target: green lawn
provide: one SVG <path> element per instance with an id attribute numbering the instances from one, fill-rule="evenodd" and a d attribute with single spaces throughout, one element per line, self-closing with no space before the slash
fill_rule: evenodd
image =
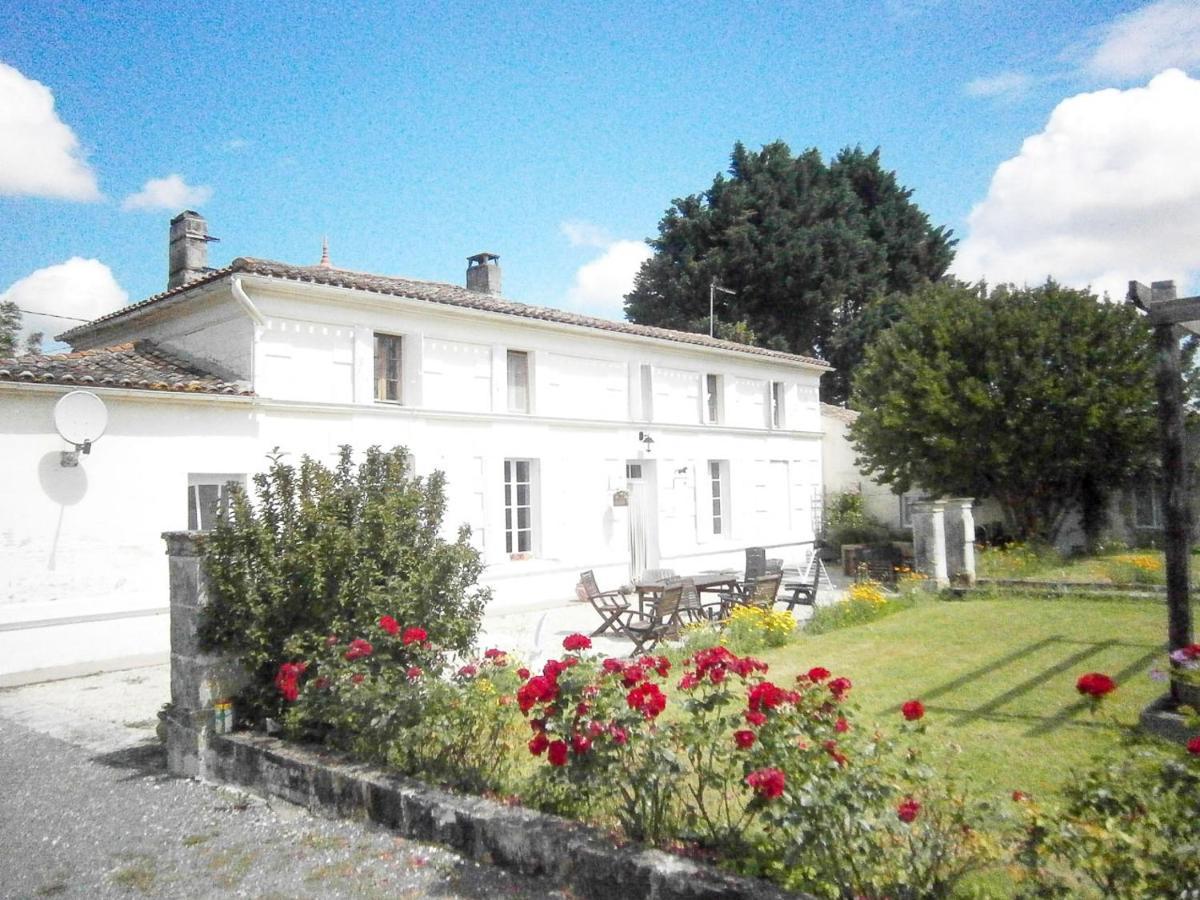
<path id="1" fill-rule="evenodd" d="M 1065 556 L 1047 548 L 1035 548 L 1025 545 L 1015 544 L 1007 548 L 981 548 L 976 554 L 977 576 L 983 578 L 1112 584 L 1165 585 L 1165 565 L 1163 551 L 1150 549 L 1113 552 L 1099 555 L 1078 557 Z M 1200 573 L 1193 563 L 1192 582 L 1196 584 Z"/>
<path id="2" fill-rule="evenodd" d="M 1006 795 L 1016 788 L 1047 797 L 1101 751 L 1117 746 L 1125 726 L 1135 725 L 1139 711 L 1165 688 L 1147 674 L 1165 658 L 1166 610 L 1154 601 L 993 599 L 931 600 L 878 622 L 802 638 L 789 646 L 759 654 L 771 664 L 771 676 L 779 683 L 817 664 L 853 680 L 852 698 L 858 701 L 865 719 L 892 726 L 899 722 L 898 705 L 913 697 L 926 705 L 930 747 L 942 756 L 941 769 L 969 780 L 976 795 Z M 1120 687 L 1107 701 L 1105 714 L 1094 718 L 1074 687 L 1078 675 L 1096 670 L 1114 676 Z"/>

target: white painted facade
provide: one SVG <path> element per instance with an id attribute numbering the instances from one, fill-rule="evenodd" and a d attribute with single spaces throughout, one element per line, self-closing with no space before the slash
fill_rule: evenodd
<path id="1" fill-rule="evenodd" d="M 108 431 L 76 470 L 60 467 L 52 406 L 71 387 L 0 382 L 0 442 L 6 469 L 0 485 L 0 674 L 89 659 L 166 651 L 166 616 L 121 617 L 35 631 L 21 626 L 38 621 L 155 610 L 166 606 L 166 564 L 160 532 L 188 528 L 188 486 L 261 472 L 272 447 L 332 462 L 338 446 L 405 445 L 420 472 L 442 469 L 448 478 L 447 535 L 466 522 L 483 555 L 497 610 L 569 600 L 581 569 L 594 569 L 603 588 L 629 581 L 639 568 L 670 567 L 682 573 L 743 564 L 743 549 L 752 545 L 780 546 L 769 554 L 797 562 L 806 558 L 822 484 L 818 381 L 824 367 L 798 357 L 774 357 L 289 279 L 243 274 L 228 276 L 93 328 L 76 350 L 146 338 L 196 359 L 219 374 L 251 383 L 253 398 L 96 388 L 111 414 Z M 525 539 L 509 533 L 505 489 L 505 461 L 525 461 L 531 497 Z M 376 334 L 401 338 L 400 400 L 376 399 Z M 510 350 L 525 355 L 527 411 L 510 409 Z M 509 543 L 528 539 L 524 553 Z M 628 491 L 629 506 L 613 500 Z"/>

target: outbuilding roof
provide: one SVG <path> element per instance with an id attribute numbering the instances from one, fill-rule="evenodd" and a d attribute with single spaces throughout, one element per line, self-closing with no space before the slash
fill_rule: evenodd
<path id="1" fill-rule="evenodd" d="M 186 284 L 152 296 L 58 335 L 59 340 L 70 342 L 103 325 L 180 296 L 191 290 L 236 274 L 254 275 L 291 281 L 341 287 L 425 301 L 439 304 L 616 333 L 634 335 L 826 368 L 832 368 L 820 359 L 712 338 L 705 335 L 594 317 L 551 308 L 529 305 L 447 283 L 371 274 L 319 265 L 301 266 L 256 258 L 238 257 L 226 267 L 213 270 Z"/>
<path id="2" fill-rule="evenodd" d="M 133 389 L 159 391 L 251 396 L 252 392 L 245 383 L 227 381 L 189 361 L 167 352 L 147 339 L 108 347 L 51 355 L 34 354 L 11 358 L 0 358 L 0 382 L 10 382 Z"/>

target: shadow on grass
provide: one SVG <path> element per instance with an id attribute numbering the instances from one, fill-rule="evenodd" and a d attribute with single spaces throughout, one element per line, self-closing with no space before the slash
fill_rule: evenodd
<path id="1" fill-rule="evenodd" d="M 1047 711 L 1045 715 L 1005 712 L 1001 708 L 1028 694 L 1051 678 L 1075 670 L 1084 671 L 1087 660 L 1102 652 L 1116 648 L 1142 649 L 1147 651 L 1113 675 L 1118 684 L 1146 670 L 1165 651 L 1162 645 L 1138 644 L 1115 640 L 1085 641 L 1052 635 L 983 664 L 925 693 L 922 698 L 927 708 L 956 716 L 948 723 L 951 728 L 961 728 L 979 720 L 996 721 L 1028 722 L 1032 725 L 1025 733 L 1025 737 L 1043 737 L 1065 726 L 1111 728 L 1111 722 L 1096 719 L 1084 720 L 1077 718 L 1091 708 L 1085 697 L 1066 706 Z M 1055 663 L 1040 669 L 1019 683 L 978 705 L 967 708 L 936 702 L 938 698 L 947 696 L 986 677 L 992 677 L 1005 668 L 1051 647 L 1061 647 L 1064 651 L 1073 645 L 1081 648 Z"/>

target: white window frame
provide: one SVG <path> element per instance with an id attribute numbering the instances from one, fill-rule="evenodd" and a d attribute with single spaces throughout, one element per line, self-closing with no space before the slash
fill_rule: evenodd
<path id="1" fill-rule="evenodd" d="M 709 517 L 711 535 L 715 538 L 728 538 L 732 533 L 732 527 L 729 491 L 729 465 L 727 460 L 707 460 L 705 476 L 709 485 L 707 493 L 710 503 L 709 508 L 703 512 Z"/>
<path id="2" fill-rule="evenodd" d="M 769 381 L 768 386 L 768 407 L 769 427 L 776 429 L 782 429 L 786 427 L 786 383 L 779 381 Z"/>
<path id="3" fill-rule="evenodd" d="M 505 359 L 507 408 L 509 412 L 526 413 L 531 412 L 532 356 L 528 351 L 513 349 L 507 349 Z M 519 371 L 514 369 L 514 359 L 523 359 L 523 384 L 515 383 L 514 375 Z M 523 390 L 523 402 L 514 396 L 514 390 Z"/>
<path id="4" fill-rule="evenodd" d="M 701 385 L 702 420 L 704 424 L 720 424 L 724 418 L 724 405 L 723 394 L 724 380 L 722 374 L 709 372 L 703 375 Z"/>
<path id="5" fill-rule="evenodd" d="M 210 517 L 222 515 L 227 508 L 229 496 L 229 486 L 231 482 L 245 489 L 246 483 L 246 474 L 221 474 L 197 473 L 188 475 L 188 492 L 187 511 L 189 531 L 210 531 L 215 524 L 215 520 Z M 211 507 L 213 511 L 206 518 L 204 511 L 209 505 L 201 499 L 207 492 L 204 488 L 215 488 L 217 492 L 215 504 Z"/>
<path id="6" fill-rule="evenodd" d="M 503 500 L 505 552 L 510 559 L 525 559 L 536 555 L 539 533 L 537 516 L 540 498 L 538 488 L 538 468 L 536 459 L 506 458 L 503 466 L 504 486 L 504 496 Z M 520 486 L 526 487 L 526 503 L 520 503 Z M 520 512 L 524 508 L 527 512 L 526 525 L 521 527 Z M 525 466 L 525 479 L 521 481 L 519 468 Z"/>
<path id="7" fill-rule="evenodd" d="M 404 336 L 382 332 L 375 332 L 373 344 L 374 380 L 374 398 L 376 402 L 404 404 L 404 357 L 405 353 Z M 395 347 L 395 378 L 389 378 L 384 370 L 388 362 L 381 353 L 388 347 Z M 388 396 L 388 385 L 394 385 L 394 396 Z"/>

